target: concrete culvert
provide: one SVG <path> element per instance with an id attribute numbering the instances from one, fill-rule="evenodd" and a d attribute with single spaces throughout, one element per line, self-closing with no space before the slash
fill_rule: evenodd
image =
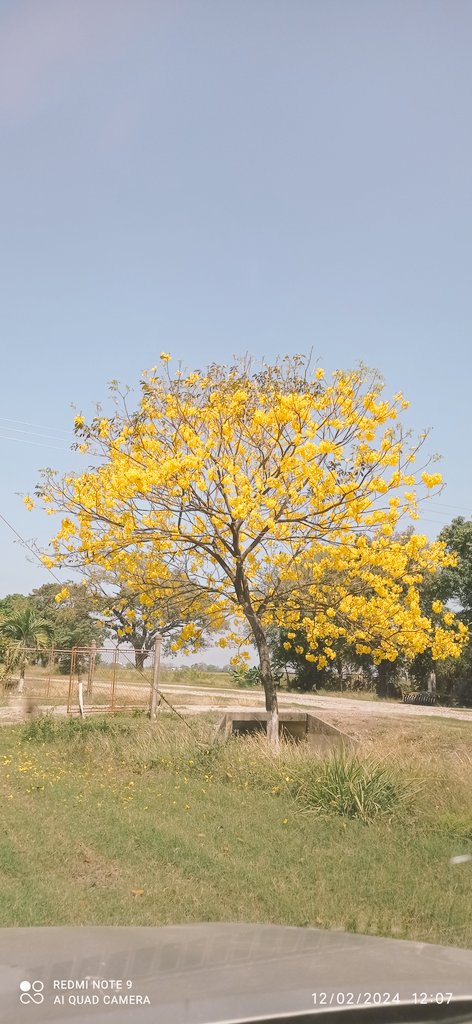
<path id="1" fill-rule="evenodd" d="M 353 738 L 314 715 L 305 712 L 279 711 L 279 737 L 296 743 L 305 742 L 317 753 L 345 749 L 354 746 L 356 742 Z M 237 710 L 225 712 L 217 729 L 216 736 L 221 739 L 226 739 L 233 735 L 242 736 L 253 735 L 259 732 L 266 733 L 268 713 L 264 711 L 245 711 Z"/>

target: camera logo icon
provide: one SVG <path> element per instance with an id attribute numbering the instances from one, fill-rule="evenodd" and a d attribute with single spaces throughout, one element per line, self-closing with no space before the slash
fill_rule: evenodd
<path id="1" fill-rule="evenodd" d="M 44 988 L 44 984 L 41 980 L 36 980 L 32 982 L 25 980 L 20 982 L 20 1002 L 25 1005 L 32 1003 L 40 1006 L 44 1000 L 44 996 L 43 992 Z"/>

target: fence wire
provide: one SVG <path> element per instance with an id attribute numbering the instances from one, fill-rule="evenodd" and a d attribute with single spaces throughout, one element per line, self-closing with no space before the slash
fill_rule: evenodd
<path id="1" fill-rule="evenodd" d="M 150 651 L 143 660 L 141 652 L 135 658 L 134 653 L 112 645 L 98 648 L 93 644 L 87 647 L 38 649 L 24 648 L 18 656 L 14 665 L 0 683 L 0 697 L 5 701 L 14 694 L 22 693 L 25 698 L 29 698 L 43 708 L 57 708 L 69 714 L 98 714 L 137 710 L 149 711 L 155 660 L 155 650 Z M 193 732 L 191 725 L 159 689 L 157 702 L 163 704 L 185 724 L 189 731 Z"/>
<path id="2" fill-rule="evenodd" d="M 15 665 L 3 681 L 3 694 L 21 692 L 25 697 L 34 698 L 41 705 L 53 707 L 63 707 L 69 714 L 78 711 L 82 700 L 84 710 L 91 712 L 148 708 L 154 667 L 154 652 L 150 652 L 143 668 L 136 668 L 126 652 L 117 647 L 97 647 L 92 646 L 67 649 L 52 648 L 38 652 L 34 649 L 24 649 L 18 657 Z"/>

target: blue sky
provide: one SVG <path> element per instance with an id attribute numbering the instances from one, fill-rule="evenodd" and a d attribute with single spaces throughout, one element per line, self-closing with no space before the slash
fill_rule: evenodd
<path id="1" fill-rule="evenodd" d="M 433 427 L 429 449 L 442 452 L 447 489 L 428 509 L 423 526 L 432 537 L 454 514 L 472 515 L 468 420 L 471 371 L 472 139 L 470 118 L 472 5 L 465 0 L 167 0 L 0 0 L 1 266 L 2 383 L 0 409 L 0 511 L 23 536 L 47 542 L 53 522 L 37 511 L 28 515 L 16 493 L 32 491 L 41 466 L 78 467 L 68 448 L 72 440 L 72 402 L 88 416 L 112 377 L 133 385 L 164 349 L 193 367 L 248 351 L 267 358 L 312 349 L 327 370 L 363 361 L 382 370 L 392 393 L 401 388 L 411 401 L 410 424 L 416 429 Z M 0 521 L 1 593 L 25 592 L 47 580 L 48 573 L 28 560 L 8 528 Z"/>

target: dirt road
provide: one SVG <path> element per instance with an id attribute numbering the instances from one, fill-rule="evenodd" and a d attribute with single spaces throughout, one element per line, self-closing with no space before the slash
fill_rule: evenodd
<path id="1" fill-rule="evenodd" d="M 278 696 L 280 708 L 304 710 L 318 715 L 339 728 L 347 728 L 351 725 L 363 727 L 371 723 L 387 722 L 398 723 L 420 717 L 424 719 L 428 717 L 455 719 L 472 724 L 472 710 L 438 707 L 407 705 L 397 702 L 366 700 L 324 695 L 287 693 L 280 692 Z M 222 714 L 227 710 L 260 710 L 265 707 L 263 695 L 260 691 L 187 685 L 172 685 L 162 684 L 161 692 L 170 704 L 174 703 L 181 714 L 193 714 L 204 711 L 215 711 Z M 10 706 L 0 709 L 0 723 L 24 717 L 21 709 Z M 126 684 L 126 692 L 131 702 L 134 691 L 141 696 L 143 691 L 142 685 Z M 108 699 L 109 684 L 101 681 L 95 689 L 104 691 Z M 66 706 L 54 709 L 56 714 L 66 713 Z M 39 696 L 34 699 L 40 705 L 42 700 Z"/>
<path id="2" fill-rule="evenodd" d="M 326 712 L 344 718 L 354 718 L 383 717 L 404 719 L 411 717 L 425 717 L 429 716 L 451 718 L 472 722 L 472 710 L 438 707 L 407 705 L 399 702 L 360 700 L 344 697 L 330 697 L 326 695 L 285 693 L 279 692 L 278 697 L 280 708 L 291 707 L 309 711 L 314 714 Z M 203 698 L 225 698 L 226 706 L 230 709 L 239 706 L 247 710 L 260 710 L 264 705 L 263 695 L 259 692 L 237 689 L 221 689 L 198 687 L 184 687 L 163 685 L 161 691 L 171 701 L 173 695 L 178 696 L 186 695 L 190 698 L 182 707 L 191 708 L 194 703 L 193 698 L 197 696 L 203 705 Z M 209 699 L 207 707 L 212 711 L 216 706 Z"/>

